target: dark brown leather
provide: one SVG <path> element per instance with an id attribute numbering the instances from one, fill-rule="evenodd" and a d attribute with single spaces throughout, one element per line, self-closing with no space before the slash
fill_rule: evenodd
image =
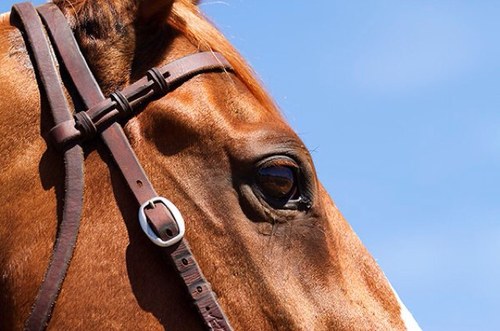
<path id="1" fill-rule="evenodd" d="M 84 183 L 83 172 L 83 150 L 78 144 L 64 151 L 65 175 L 65 188 L 63 211 L 62 216 L 49 266 L 42 282 L 30 315 L 24 327 L 29 330 L 42 330 L 46 327 L 73 254 L 73 249 L 76 243 L 81 216 Z M 26 44 L 30 45 L 34 61 L 42 87 L 44 93 L 50 107 L 55 125 L 70 120 L 72 115 L 60 84 L 58 72 L 47 41 L 43 31 L 42 24 L 33 6 L 27 2 L 13 6 L 11 20 L 15 23 L 24 26 Z"/>
<path id="2" fill-rule="evenodd" d="M 81 153 L 79 145 L 85 138 L 89 138 L 98 132 L 110 151 L 115 161 L 139 204 L 145 203 L 157 195 L 136 157 L 120 125 L 115 122 L 117 118 L 131 116 L 135 108 L 155 98 L 160 97 L 199 73 L 232 70 L 229 64 L 220 53 L 202 53 L 194 54 L 162 67 L 150 69 L 146 76 L 121 91 L 114 92 L 107 100 L 102 93 L 82 55 L 64 16 L 54 4 L 48 4 L 40 7 L 38 11 L 59 57 L 88 111 L 76 113 L 74 120 L 69 116 L 56 120 L 51 134 L 56 143 L 65 150 L 72 151 L 77 147 Z M 209 284 L 203 275 L 186 241 L 182 241 L 174 246 L 163 250 L 178 271 L 208 330 L 232 330 Z M 150 225 L 157 235 L 164 240 L 176 236 L 179 230 L 176 221 L 165 205 L 158 203 L 144 209 Z M 21 12 L 20 17 L 29 30 L 37 30 L 36 36 L 28 39 L 34 49 L 42 42 L 48 50 L 48 46 L 39 19 L 31 5 L 22 3 L 13 9 Z M 38 313 L 33 317 L 35 310 L 28 320 L 28 329 L 44 329 L 50 317 L 50 310 L 43 316 Z M 57 82 L 55 89 L 62 93 L 54 64 L 51 80 L 43 78 L 44 88 L 49 89 Z M 58 291 L 54 291 L 48 294 L 52 299 L 50 306 L 54 304 Z M 61 284 L 64 278 L 63 274 L 58 280 L 51 279 L 49 283 Z M 43 55 L 42 61 L 51 60 L 49 52 Z M 74 209 L 81 210 L 81 192 L 80 201 Z M 44 70 L 37 67 L 40 76 L 44 75 Z M 49 299 L 37 299 L 36 307 L 39 301 L 45 302 Z M 83 172 L 80 178 L 83 191 Z M 60 107 L 60 103 L 55 103 L 50 105 Z M 70 113 L 66 105 L 66 112 Z M 44 318 L 42 323 L 39 317 Z"/>
<path id="3" fill-rule="evenodd" d="M 184 238 L 180 243 L 171 253 L 168 248 L 163 250 L 175 267 L 182 279 L 192 299 L 194 304 L 203 320 L 208 330 L 224 331 L 228 330 L 232 330 L 228 320 L 218 302 L 216 296 L 209 283 L 204 276 L 190 249 L 186 240 Z"/>

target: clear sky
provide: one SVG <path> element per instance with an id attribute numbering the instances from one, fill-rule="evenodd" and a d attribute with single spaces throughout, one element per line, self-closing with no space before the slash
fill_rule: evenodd
<path id="1" fill-rule="evenodd" d="M 500 288 L 500 40 L 500 1 L 423 0 L 335 1 L 304 1 L 208 0 L 200 6 L 247 58 L 277 101 L 291 124 L 313 152 L 319 176 L 346 217 L 379 263 L 406 304 L 424 330 L 500 330 Z M 13 1 L 1 0 L 0 9 L 5 12 Z"/>

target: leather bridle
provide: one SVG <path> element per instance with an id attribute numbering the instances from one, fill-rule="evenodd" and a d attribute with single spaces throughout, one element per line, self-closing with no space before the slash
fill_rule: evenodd
<path id="1" fill-rule="evenodd" d="M 116 91 L 106 98 L 101 91 L 82 54 L 65 17 L 55 4 L 46 4 L 35 9 L 29 2 L 13 5 L 11 22 L 24 32 L 24 37 L 30 51 L 40 84 L 40 92 L 45 96 L 52 114 L 54 124 L 49 133 L 49 140 L 64 154 L 65 175 L 63 211 L 50 263 L 25 326 L 26 330 L 42 330 L 47 327 L 74 251 L 82 212 L 84 183 L 84 165 L 83 144 L 90 139 L 100 138 L 106 145 L 140 207 L 138 215 L 141 226 L 148 237 L 163 251 L 179 274 L 207 330 L 233 330 L 192 253 L 187 242 L 183 237 L 185 229 L 183 217 L 173 203 L 157 194 L 142 168 L 125 135 L 120 123 L 133 116 L 141 106 L 154 99 L 163 96 L 196 75 L 204 73 L 232 71 L 230 64 L 221 54 L 209 52 L 196 53 L 177 60 L 162 67 L 149 70 L 146 76 L 120 91 Z M 60 63 L 70 78 L 68 85 L 76 91 L 85 109 L 73 114 L 63 91 L 63 84 L 56 60 Z"/>

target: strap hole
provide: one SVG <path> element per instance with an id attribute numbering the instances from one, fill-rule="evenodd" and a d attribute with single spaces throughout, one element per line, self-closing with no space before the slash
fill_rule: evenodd
<path id="1" fill-rule="evenodd" d="M 210 306 L 207 306 L 205 307 L 206 311 L 210 311 Z"/>
<path id="2" fill-rule="evenodd" d="M 137 180 L 136 182 L 139 188 L 141 188 L 143 186 L 143 182 L 141 180 Z"/>
<path id="3" fill-rule="evenodd" d="M 200 286 L 197 287 L 197 292 L 200 293 L 203 291 L 202 287 Z"/>
<path id="4" fill-rule="evenodd" d="M 188 263 L 188 260 L 185 258 L 182 259 L 182 264 L 184 265 L 188 265 L 189 261 Z"/>

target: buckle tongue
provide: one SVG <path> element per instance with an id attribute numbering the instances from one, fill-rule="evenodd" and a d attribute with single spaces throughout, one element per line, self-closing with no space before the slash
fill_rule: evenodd
<path id="1" fill-rule="evenodd" d="M 140 206 L 138 215 L 140 224 L 142 229 L 149 239 L 158 246 L 163 247 L 169 247 L 179 242 L 183 238 L 185 231 L 185 223 L 183 218 L 180 212 L 176 206 L 172 202 L 167 199 L 163 197 L 155 197 L 145 202 Z M 154 203 L 161 203 L 169 210 L 173 217 L 173 218 L 177 225 L 179 232 L 176 236 L 168 240 L 164 240 L 159 237 L 153 230 L 147 220 L 145 213 L 145 209 L 149 207 L 154 207 Z"/>

